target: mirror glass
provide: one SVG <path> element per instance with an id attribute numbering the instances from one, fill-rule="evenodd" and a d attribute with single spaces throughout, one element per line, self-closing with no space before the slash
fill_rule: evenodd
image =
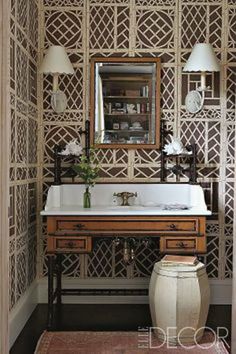
<path id="1" fill-rule="evenodd" d="M 159 147 L 160 113 L 160 58 L 97 58 L 92 60 L 91 71 L 91 144 L 102 147 L 121 147 L 134 148 L 134 146 L 150 148 Z"/>

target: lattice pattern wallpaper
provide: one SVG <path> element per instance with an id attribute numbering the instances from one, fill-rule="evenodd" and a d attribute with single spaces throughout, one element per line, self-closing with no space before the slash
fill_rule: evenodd
<path id="1" fill-rule="evenodd" d="M 37 235 L 36 231 L 37 203 L 37 150 L 38 128 L 37 89 L 37 68 L 38 46 L 38 3 L 34 0 L 11 0 L 11 15 L 10 56 L 10 95 L 11 117 L 11 133 L 10 142 L 11 146 L 10 165 L 10 189 L 9 244 L 10 300 L 10 308 L 12 308 L 28 288 L 36 276 Z"/>
<path id="2" fill-rule="evenodd" d="M 232 245 L 234 212 L 233 208 L 235 176 L 235 98 L 236 48 L 236 0 L 201 0 L 197 1 L 183 0 L 87 0 L 44 0 L 42 5 L 40 48 L 45 49 L 53 43 L 65 46 L 75 69 L 75 74 L 70 77 L 60 77 L 60 84 L 68 98 L 68 109 L 61 115 L 54 114 L 50 106 L 51 76 L 46 76 L 40 84 L 44 94 L 42 103 L 41 160 L 43 166 L 41 171 L 42 185 L 42 193 L 44 197 L 52 180 L 52 148 L 55 143 L 65 143 L 74 137 L 78 137 L 86 119 L 89 115 L 89 59 L 95 56 L 160 56 L 162 61 L 161 105 L 162 111 L 162 119 L 172 128 L 175 135 L 180 136 L 184 143 L 197 142 L 198 152 L 199 181 L 203 185 L 209 208 L 213 211 L 213 215 L 207 226 L 208 240 L 208 251 L 205 257 L 209 276 L 213 278 L 224 279 L 232 276 Z M 64 261 L 64 272 L 69 275 L 81 277 L 142 277 L 150 274 L 151 264 L 158 255 L 158 250 L 138 248 L 138 260 L 136 266 L 126 271 L 121 261 L 121 250 L 112 248 L 107 242 L 102 242 L 92 255 L 78 258 L 67 256 Z M 100 152 L 102 159 L 102 181 L 133 182 L 159 181 L 160 171 L 160 155 L 158 151 L 132 150 L 114 150 L 108 149 Z M 194 44 L 209 41 L 213 46 L 221 63 L 221 73 L 207 74 L 207 81 L 211 88 L 207 95 L 204 110 L 196 115 L 189 114 L 185 109 L 184 100 L 187 91 L 196 88 L 200 83 L 199 75 L 182 73 L 183 66 Z M 42 245 L 45 241 L 45 225 L 43 225 Z M 46 257 L 42 271 L 46 273 Z M 169 175 L 169 181 L 173 180 L 173 176 Z"/>

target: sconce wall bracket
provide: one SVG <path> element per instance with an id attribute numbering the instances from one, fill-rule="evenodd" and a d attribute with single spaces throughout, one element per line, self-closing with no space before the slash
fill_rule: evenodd
<path id="1" fill-rule="evenodd" d="M 191 91 L 186 95 L 185 102 L 186 107 L 187 111 L 193 114 L 194 114 L 200 111 L 203 107 L 205 96 L 205 90 L 198 90 L 200 89 Z"/>

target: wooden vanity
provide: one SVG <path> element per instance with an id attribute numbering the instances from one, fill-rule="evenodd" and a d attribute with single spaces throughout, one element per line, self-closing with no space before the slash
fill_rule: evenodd
<path id="1" fill-rule="evenodd" d="M 62 289 L 62 255 L 68 253 L 82 254 L 92 252 L 94 241 L 99 238 L 110 238 L 111 241 L 117 237 L 126 239 L 133 238 L 139 239 L 144 238 L 160 238 L 160 252 L 178 254 L 201 254 L 206 252 L 206 237 L 205 228 L 206 216 L 212 213 L 206 209 L 202 188 L 198 185 L 180 184 L 169 185 L 165 184 L 101 184 L 94 187 L 93 191 L 92 208 L 84 209 L 81 205 L 84 189 L 84 185 L 63 185 L 50 187 L 45 208 L 40 214 L 47 217 L 47 244 L 48 266 L 48 330 L 53 327 L 53 303 L 57 298 L 57 305 L 61 305 L 61 295 L 80 295 L 78 289 Z M 131 198 L 131 206 L 112 205 L 114 192 L 122 191 L 137 193 L 138 198 Z M 189 204 L 189 208 L 177 210 L 169 210 L 171 203 L 180 203 Z M 56 275 L 56 287 L 54 290 L 54 275 Z M 158 199 L 161 204 L 155 204 Z M 169 209 L 164 209 L 167 204 Z"/>
<path id="2" fill-rule="evenodd" d="M 160 237 L 160 252 L 165 253 L 183 254 L 206 253 L 205 220 L 204 216 L 195 217 L 185 216 L 181 217 L 171 216 L 166 217 L 162 216 L 94 216 L 90 216 L 48 216 L 47 221 L 47 230 L 48 234 L 47 243 L 47 252 L 51 254 L 60 253 L 87 253 L 92 251 L 92 239 L 96 237 L 130 237 L 131 235 L 137 237 L 145 236 L 154 237 Z"/>

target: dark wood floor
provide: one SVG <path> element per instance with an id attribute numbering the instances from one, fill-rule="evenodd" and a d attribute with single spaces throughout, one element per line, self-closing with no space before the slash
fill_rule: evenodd
<path id="1" fill-rule="evenodd" d="M 140 327 L 151 326 L 151 319 L 148 305 L 62 305 L 62 310 L 57 319 L 57 330 L 61 330 L 70 331 L 74 330 L 105 331 L 135 331 Z M 39 304 L 34 311 L 12 348 L 9 354 L 33 354 L 38 340 L 40 336 L 46 327 L 47 306 L 43 304 Z M 225 305 L 211 305 L 207 321 L 207 325 L 214 330 L 218 327 L 227 327 L 230 334 L 231 326 L 231 306 Z"/>

